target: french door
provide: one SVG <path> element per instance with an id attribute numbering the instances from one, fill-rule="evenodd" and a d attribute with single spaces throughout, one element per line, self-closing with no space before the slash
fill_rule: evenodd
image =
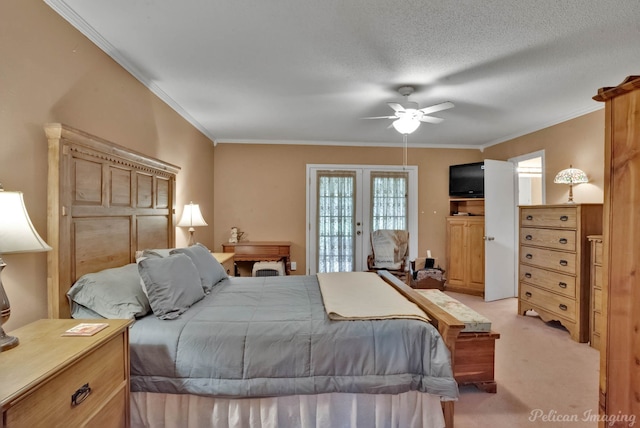
<path id="1" fill-rule="evenodd" d="M 307 180 L 308 184 L 307 197 L 307 273 L 362 271 L 367 269 L 366 260 L 371 251 L 370 238 L 371 231 L 381 229 L 400 229 L 410 231 L 409 256 L 414 258 L 417 250 L 417 167 L 342 165 L 307 165 Z"/>

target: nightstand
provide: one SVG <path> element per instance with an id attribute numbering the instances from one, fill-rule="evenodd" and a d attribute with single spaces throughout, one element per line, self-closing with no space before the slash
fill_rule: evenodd
<path id="1" fill-rule="evenodd" d="M 9 332 L 20 339 L 19 347 L 0 353 L 0 403 L 3 414 L 3 428 L 51 426 L 78 426 L 129 427 L 129 344 L 128 327 L 133 320 L 103 320 L 43 319 Z M 61 333 L 81 322 L 107 322 L 110 326 L 90 337 L 62 337 Z"/>

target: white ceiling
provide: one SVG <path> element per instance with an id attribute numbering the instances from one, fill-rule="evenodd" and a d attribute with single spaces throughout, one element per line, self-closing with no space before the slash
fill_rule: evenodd
<path id="1" fill-rule="evenodd" d="M 486 147 L 604 107 L 591 99 L 600 87 L 617 85 L 628 75 L 640 73 L 640 1 L 636 0 L 188 0 L 45 0 L 48 4 L 213 141 L 218 142 L 270 142 L 311 144 L 396 145 L 403 140 L 386 119 L 362 121 L 362 117 L 394 114 L 386 102 L 403 100 L 396 90 L 403 85 L 415 85 L 416 91 L 409 99 L 423 107 L 450 100 L 456 108 L 433 114 L 446 120 L 438 125 L 425 123 L 409 137 L 409 145 L 428 147 Z"/>

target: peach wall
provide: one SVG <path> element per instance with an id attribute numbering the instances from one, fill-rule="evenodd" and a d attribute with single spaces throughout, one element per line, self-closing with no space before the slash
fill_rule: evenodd
<path id="1" fill-rule="evenodd" d="M 562 203 L 566 202 L 568 198 L 568 186 L 552 183 L 556 173 L 563 169 L 568 168 L 570 164 L 586 172 L 589 179 L 588 183 L 577 185 L 573 187 L 574 201 L 578 203 L 603 203 L 604 175 L 604 109 L 596 111 L 550 127 L 485 149 L 484 157 L 490 159 L 504 160 L 541 150 L 545 150 L 545 168 L 546 180 L 545 187 L 547 204 Z M 594 88 L 594 96 L 598 88 Z"/>
<path id="2" fill-rule="evenodd" d="M 306 164 L 348 164 L 397 165 L 402 163 L 402 149 L 398 148 L 381 148 L 281 145 L 218 144 L 216 150 L 214 173 L 215 177 L 214 205 L 216 222 L 214 232 L 216 249 L 220 250 L 222 243 L 228 239 L 230 227 L 236 226 L 247 233 L 246 238 L 250 240 L 292 240 L 292 260 L 298 263 L 297 275 L 306 273 L 306 239 L 305 227 L 306 213 Z M 419 228 L 418 251 L 423 255 L 429 248 L 435 256 L 444 261 L 445 241 L 445 217 L 448 211 L 448 165 L 487 159 L 504 160 L 544 149 L 546 161 L 546 203 L 563 203 L 567 200 L 568 186 L 553 183 L 553 178 L 558 171 L 572 165 L 586 171 L 590 179 L 590 183 L 574 186 L 574 200 L 585 203 L 603 203 L 604 139 L 604 116 L 603 109 L 577 118 L 488 148 L 484 151 L 449 149 L 409 149 L 409 164 L 419 166 Z"/>
<path id="3" fill-rule="evenodd" d="M 52 10 L 43 1 L 7 1 L 2 3 L 0 18 L 0 143 L 2 150 L 0 160 L 0 181 L 6 190 L 22 190 L 32 222 L 46 241 L 47 189 L 47 144 L 42 125 L 48 122 L 60 122 L 185 168 L 177 177 L 178 207 L 190 200 L 199 202 L 206 220 L 213 225 L 213 176 L 211 172 L 214 150 L 211 142 Z M 46 253 L 2 256 L 7 264 L 2 274 L 3 283 L 11 303 L 12 314 L 5 327 L 10 330 L 39 318 L 47 317 Z M 207 245 L 213 245 L 213 226 L 197 230 L 198 239 Z M 186 231 L 177 229 L 177 244 L 184 245 L 187 241 Z"/>
<path id="4" fill-rule="evenodd" d="M 216 154 L 214 168 L 215 183 L 214 202 L 216 223 L 214 229 L 217 250 L 221 250 L 222 243 L 228 240 L 230 228 L 236 226 L 246 233 L 246 238 L 250 240 L 283 240 L 292 242 L 292 261 L 296 261 L 298 266 L 297 274 L 304 274 L 306 270 L 306 183 L 306 164 L 402 165 L 403 153 L 400 141 L 397 148 L 348 147 L 291 145 L 218 144 L 215 149 Z M 408 153 L 409 165 L 418 165 L 418 226 L 419 230 L 418 245 L 419 254 L 425 254 L 429 248 L 433 255 L 444 261 L 445 241 L 445 217 L 448 212 L 448 168 L 450 164 L 471 162 L 481 160 L 483 154 L 478 150 L 427 149 L 410 149 Z"/>

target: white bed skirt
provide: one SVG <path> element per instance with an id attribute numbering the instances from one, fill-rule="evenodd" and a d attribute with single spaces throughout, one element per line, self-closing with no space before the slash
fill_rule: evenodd
<path id="1" fill-rule="evenodd" d="M 372 428 L 444 428 L 445 424 L 442 410 L 440 397 L 425 393 L 412 391 L 400 394 L 367 394 L 333 393 L 314 395 L 303 395 L 279 397 L 226 399 L 191 395 L 131 392 L 131 427 L 170 428 L 202 428 L 207 427 L 226 428 L 323 428 L 327 427 Z"/>

